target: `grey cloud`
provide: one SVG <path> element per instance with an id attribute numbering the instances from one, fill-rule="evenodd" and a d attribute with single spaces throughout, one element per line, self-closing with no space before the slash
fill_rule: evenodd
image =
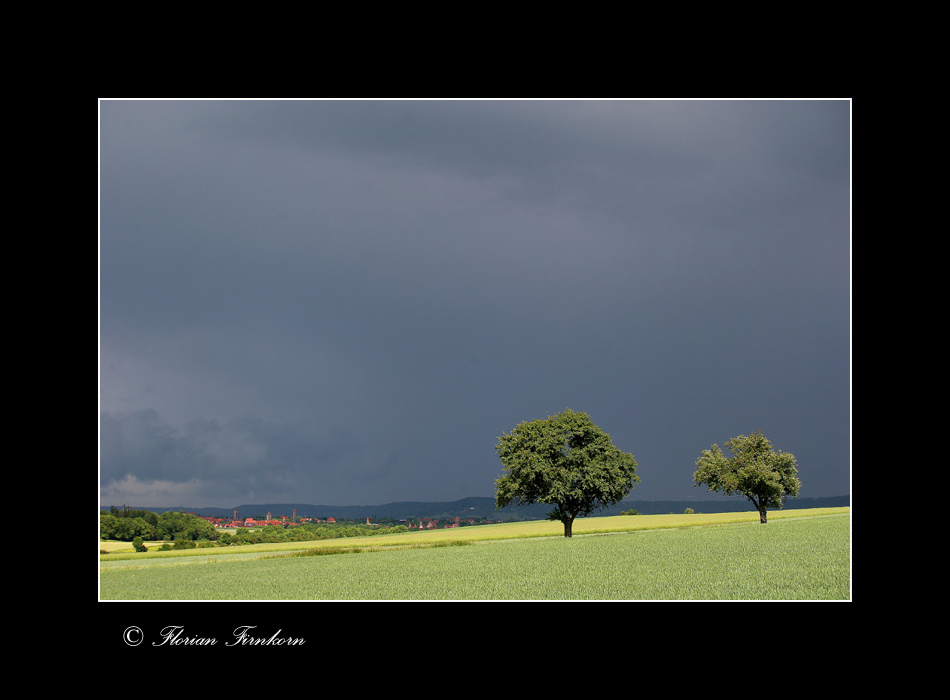
<path id="1" fill-rule="evenodd" d="M 517 422 L 564 409 L 586 410 L 636 456 L 645 475 L 638 492 L 679 494 L 701 448 L 760 427 L 779 447 L 835 466 L 802 481 L 829 496 L 847 487 L 850 274 L 849 109 L 848 102 L 426 101 L 362 102 L 111 101 L 101 103 L 100 276 L 100 391 L 103 482 L 120 483 L 127 472 L 143 480 L 220 480 L 241 493 L 266 493 L 265 487 L 336 496 L 341 502 L 434 499 L 490 494 L 497 471 L 493 439 Z"/>
<path id="2" fill-rule="evenodd" d="M 314 493 L 332 490 L 341 469 L 355 474 L 372 473 L 380 467 L 375 463 L 368 465 L 354 436 L 330 432 L 322 435 L 319 429 L 247 417 L 228 420 L 200 419 L 175 427 L 167 423 L 153 410 L 148 409 L 117 414 L 103 413 L 100 418 L 100 482 L 105 491 L 132 476 L 140 483 L 197 483 L 206 497 L 250 498 L 255 494 L 282 494 L 289 499 L 299 488 Z"/>

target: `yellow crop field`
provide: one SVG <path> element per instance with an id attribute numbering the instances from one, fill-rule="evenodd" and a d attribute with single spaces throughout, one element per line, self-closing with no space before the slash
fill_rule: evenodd
<path id="1" fill-rule="evenodd" d="M 114 561 L 129 558 L 137 559 L 228 555 L 257 553 L 261 554 L 332 548 L 396 548 L 462 541 L 483 541 L 545 537 L 563 537 L 563 527 L 560 522 L 541 520 L 484 525 L 355 538 L 339 538 L 309 541 L 256 544 L 233 547 L 180 550 L 160 552 L 134 553 L 129 542 L 100 542 L 100 549 L 107 549 L 116 553 L 102 556 L 103 560 Z M 758 512 L 674 514 L 578 518 L 574 523 L 573 532 L 575 537 L 603 533 L 710 526 L 746 522 L 758 522 Z M 851 511 L 847 506 L 838 508 L 798 509 L 769 512 L 769 520 L 844 513 Z"/>

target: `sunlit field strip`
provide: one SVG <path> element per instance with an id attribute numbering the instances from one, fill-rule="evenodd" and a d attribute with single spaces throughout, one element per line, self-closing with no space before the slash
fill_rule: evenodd
<path id="1" fill-rule="evenodd" d="M 478 545 L 412 549 L 385 549 L 362 554 L 224 560 L 213 556 L 193 565 L 128 567 L 100 571 L 101 599 L 208 600 L 585 600 L 781 599 L 838 600 L 850 598 L 850 518 L 846 508 L 845 513 L 826 517 L 770 517 L 768 525 L 759 525 L 758 519 L 721 523 L 719 527 L 679 527 L 615 531 L 610 536 L 534 537 L 489 541 Z M 349 546 L 367 546 L 366 537 L 349 541 Z M 668 516 L 633 516 L 663 519 Z"/>
<path id="2" fill-rule="evenodd" d="M 305 550 L 324 547 L 332 548 L 371 547 L 376 546 L 393 547 L 451 540 L 492 540 L 518 538 L 563 536 L 563 524 L 552 521 L 525 521 L 519 522 L 445 529 L 361 538 L 342 538 L 301 542 L 290 542 L 247 545 L 237 547 L 179 550 L 161 552 L 133 553 L 130 543 L 121 543 L 121 552 L 100 556 L 100 562 L 135 561 L 140 564 L 147 560 L 192 557 L 226 556 L 230 558 L 237 554 L 245 554 Z M 758 522 L 758 512 L 733 512 L 735 513 L 642 515 L 578 518 L 573 525 L 573 536 L 601 533 L 702 526 L 744 522 Z M 768 520 L 826 515 L 851 512 L 847 506 L 838 508 L 800 509 L 769 512 Z"/>

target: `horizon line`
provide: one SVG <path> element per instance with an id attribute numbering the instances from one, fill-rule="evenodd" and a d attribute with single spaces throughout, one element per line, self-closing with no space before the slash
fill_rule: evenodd
<path id="1" fill-rule="evenodd" d="M 374 508 L 407 503 L 454 503 L 475 498 L 495 500 L 493 496 L 468 496 L 456 499 L 428 501 L 418 500 L 390 501 L 385 503 L 371 504 L 352 504 L 340 505 L 298 502 L 268 503 L 245 503 L 233 506 L 216 506 L 212 505 L 186 507 L 193 510 L 208 509 L 232 510 L 247 507 L 284 506 L 298 506 L 336 508 Z M 690 502 L 738 500 L 742 497 L 721 495 L 715 496 L 683 498 L 624 499 L 614 505 L 636 502 L 649 503 L 676 502 Z M 850 493 L 827 496 L 806 496 L 794 499 L 798 500 L 840 498 L 852 498 Z M 168 507 L 164 506 L 138 506 L 123 504 L 131 509 L 155 509 L 162 508 L 184 510 L 185 506 Z M 551 505 L 538 503 L 521 506 L 509 506 L 498 510 L 502 511 L 509 509 Z M 100 510 L 106 506 L 100 505 Z"/>

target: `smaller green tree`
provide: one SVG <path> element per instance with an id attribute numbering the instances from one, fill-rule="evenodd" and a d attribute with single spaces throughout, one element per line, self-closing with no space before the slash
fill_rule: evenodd
<path id="1" fill-rule="evenodd" d="M 788 496 L 797 496 L 801 485 L 797 475 L 797 461 L 791 453 L 773 451 L 771 442 L 758 430 L 748 436 L 740 435 L 724 443 L 733 453 L 733 458 L 726 458 L 719 446 L 714 443 L 709 451 L 704 449 L 696 463 L 697 467 L 693 477 L 695 487 L 705 483 L 712 492 L 720 491 L 727 495 L 742 495 L 748 498 L 759 512 L 761 524 L 767 523 L 767 508 L 781 509 Z"/>
<path id="2" fill-rule="evenodd" d="M 147 552 L 148 548 L 147 547 L 140 536 L 136 536 L 132 541 L 133 547 L 136 552 Z"/>

